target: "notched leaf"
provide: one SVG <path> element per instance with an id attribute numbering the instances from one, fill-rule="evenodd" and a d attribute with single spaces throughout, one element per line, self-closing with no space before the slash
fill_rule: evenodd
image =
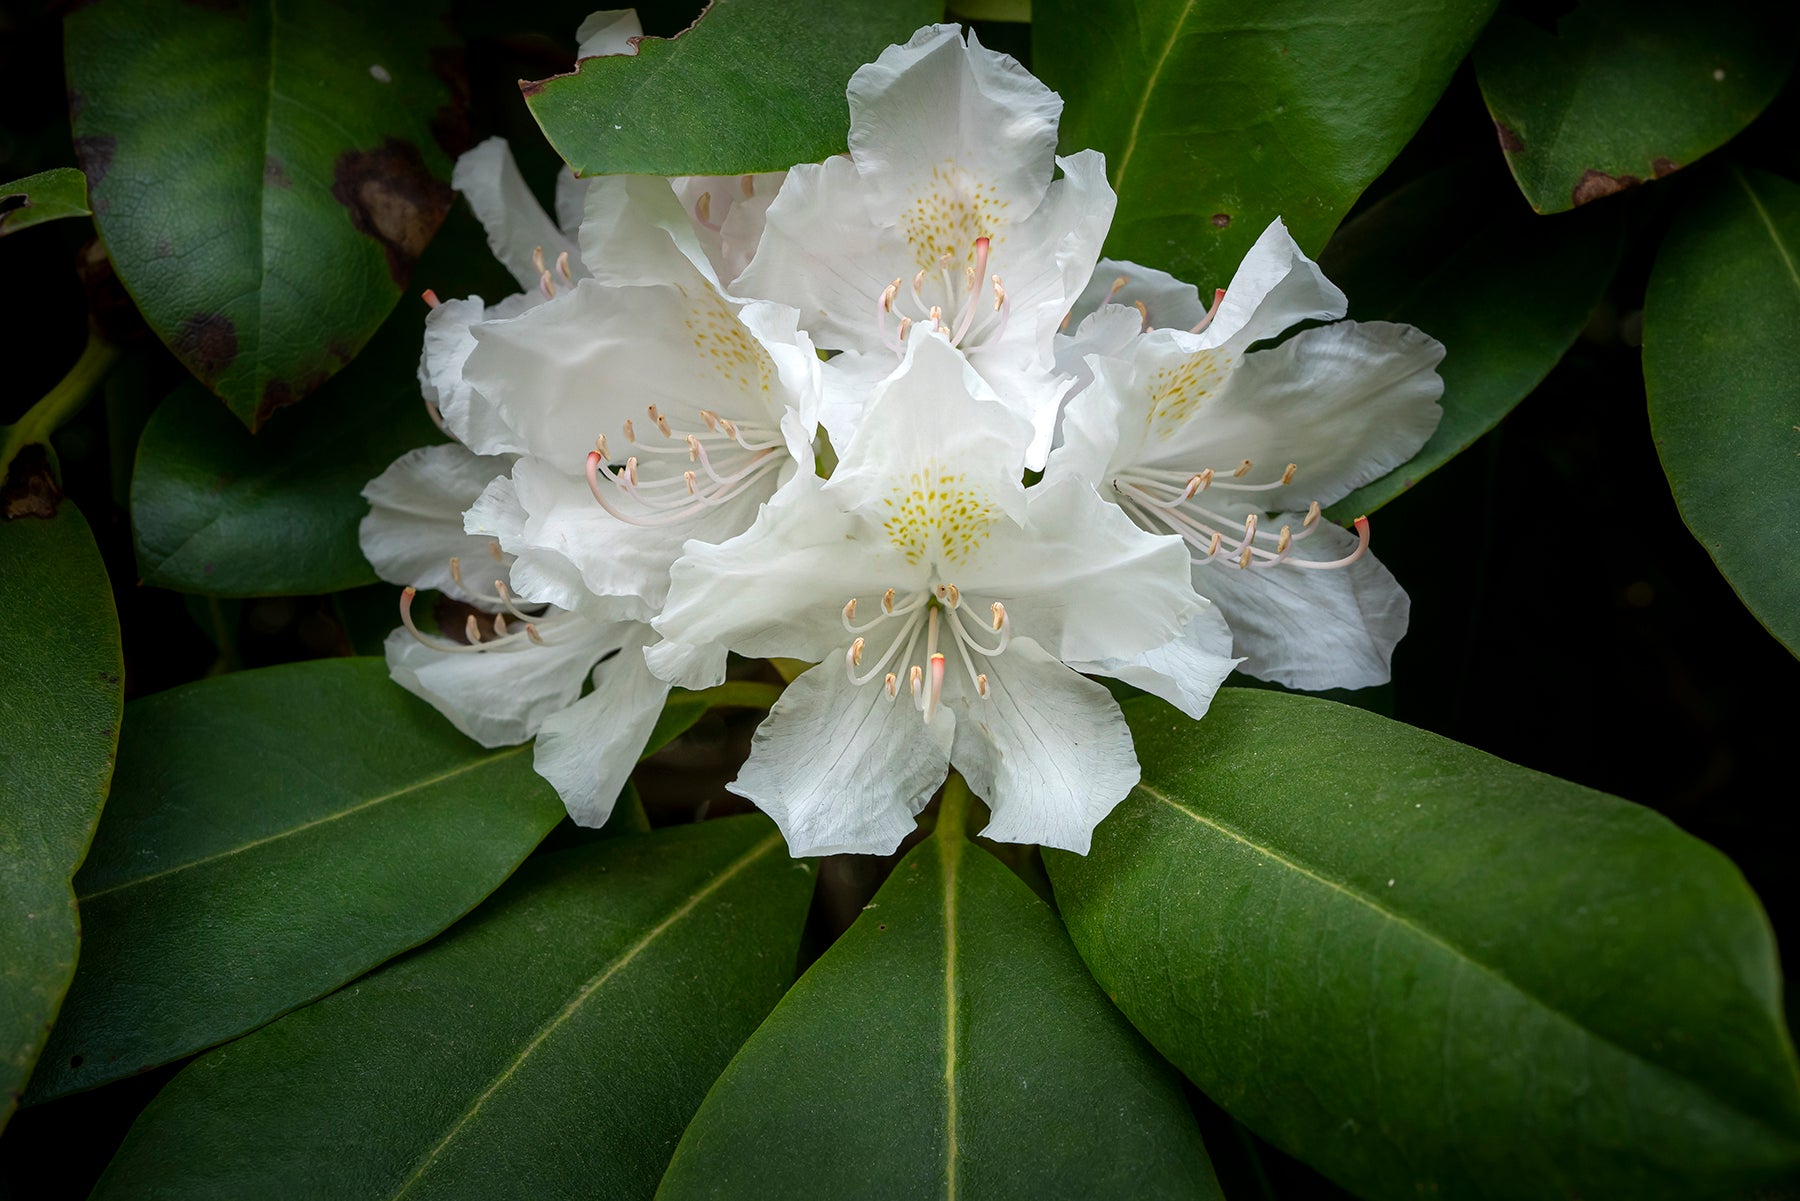
<path id="1" fill-rule="evenodd" d="M 332 196 L 348 210 L 354 228 L 379 242 L 386 254 L 390 273 L 397 284 L 405 286 L 413 265 L 447 214 L 453 197 L 452 189 L 433 175 L 416 145 L 403 140 L 390 138 L 379 149 L 346 151 L 334 164 Z"/>
<path id="2" fill-rule="evenodd" d="M 48 518 L 55 517 L 63 495 L 52 474 L 46 449 L 42 445 L 34 444 L 25 447 L 18 453 L 8 469 L 4 486 L 0 488 L 0 517 L 10 521 L 21 517 Z"/>
<path id="3" fill-rule="evenodd" d="M 1644 182 L 1640 177 L 1628 174 L 1614 176 L 1595 169 L 1587 169 L 1570 193 L 1573 206 L 1578 207 L 1604 197 L 1639 186 Z"/>

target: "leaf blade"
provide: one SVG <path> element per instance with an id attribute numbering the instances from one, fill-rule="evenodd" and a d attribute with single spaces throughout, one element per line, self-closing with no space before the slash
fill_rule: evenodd
<path id="1" fill-rule="evenodd" d="M 87 199 L 86 177 L 77 168 L 54 168 L 0 185 L 0 236 L 16 233 L 41 223 L 64 218 L 90 215 Z M 17 206 L 7 207 L 6 202 L 15 199 L 22 201 Z"/>

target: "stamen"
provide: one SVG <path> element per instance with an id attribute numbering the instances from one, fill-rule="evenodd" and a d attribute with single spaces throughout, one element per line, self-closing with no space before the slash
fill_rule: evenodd
<path id="1" fill-rule="evenodd" d="M 885 677 L 884 688 L 886 695 L 890 701 L 896 698 L 897 692 L 897 678 L 896 674 L 892 672 L 888 672 Z"/>
<path id="2" fill-rule="evenodd" d="M 710 220 L 710 192 L 702 192 L 694 206 L 695 215 L 700 224 L 711 229 L 718 229 Z"/>
<path id="3" fill-rule="evenodd" d="M 449 557 L 449 570 L 452 580 L 459 586 L 463 584 L 460 561 L 460 558 L 456 556 Z"/>
<path id="4" fill-rule="evenodd" d="M 740 177 L 740 186 L 745 199 L 751 199 L 754 195 L 754 178 L 753 174 L 746 173 Z"/>
<path id="5" fill-rule="evenodd" d="M 703 452 L 699 441 L 696 435 L 690 434 L 685 437 L 689 452 L 690 463 L 699 461 Z"/>
<path id="6" fill-rule="evenodd" d="M 498 540 L 491 540 L 488 545 L 488 550 L 491 557 L 498 562 L 504 562 L 501 544 Z"/>
<path id="7" fill-rule="evenodd" d="M 637 441 L 635 434 L 634 425 L 630 419 L 626 419 L 622 424 L 622 431 L 627 441 L 633 443 Z"/>
<path id="8" fill-rule="evenodd" d="M 913 324 L 913 319 L 910 317 L 902 317 L 898 331 L 898 337 L 903 344 Z"/>
<path id="9" fill-rule="evenodd" d="M 1134 306 L 1140 314 L 1141 326 L 1141 332 L 1148 331 L 1151 327 L 1151 320 L 1146 305 L 1141 301 L 1134 301 Z"/>
<path id="10" fill-rule="evenodd" d="M 1233 472 L 1234 478 L 1241 478 L 1247 474 L 1251 470 L 1253 465 L 1251 460 L 1245 458 Z"/>
<path id="11" fill-rule="evenodd" d="M 598 434 L 595 440 L 595 453 L 599 454 L 603 460 L 609 458 L 607 441 L 604 434 Z"/>
<path id="12" fill-rule="evenodd" d="M 894 612 L 894 605 L 896 593 L 896 589 L 891 587 L 885 591 L 882 603 L 884 614 L 891 616 Z"/>
<path id="13" fill-rule="evenodd" d="M 901 278 L 896 278 L 881 292 L 879 306 L 883 313 L 892 311 L 893 303 L 903 282 Z"/>
<path id="14" fill-rule="evenodd" d="M 566 250 L 559 253 L 556 263 L 557 272 L 561 275 L 564 280 L 572 282 L 572 272 L 569 265 L 569 255 Z"/>
<path id="15" fill-rule="evenodd" d="M 976 678 L 976 685 L 978 694 L 983 700 L 988 699 L 989 695 L 989 683 L 988 676 L 984 673 L 979 673 Z"/>
<path id="16" fill-rule="evenodd" d="M 664 437 L 672 437 L 671 427 L 665 416 L 659 411 L 656 405 L 652 404 L 647 406 L 647 414 Z"/>
<path id="17" fill-rule="evenodd" d="M 1103 303 L 1111 303 L 1128 284 L 1128 278 L 1122 274 L 1115 278 Z"/>
<path id="18" fill-rule="evenodd" d="M 465 623 L 465 634 L 468 642 L 472 645 L 481 643 L 482 636 L 476 616 L 472 613 L 467 616 Z"/>
<path id="19" fill-rule="evenodd" d="M 846 627 L 849 627 L 854 620 L 857 604 L 857 598 L 853 597 L 845 604 L 842 613 L 842 617 Z"/>
<path id="20" fill-rule="evenodd" d="M 526 633 L 532 642 L 541 646 L 546 644 L 544 640 L 541 636 L 538 628 L 535 623 L 526 623 L 524 628 Z"/>
<path id="21" fill-rule="evenodd" d="M 1000 277 L 997 273 L 992 278 L 992 285 L 995 297 L 994 304 L 995 311 L 1000 311 L 1006 304 L 1006 292 Z M 1066 326 L 1067 317 L 1064 322 Z"/>
<path id="22" fill-rule="evenodd" d="M 1190 332 L 1196 334 L 1203 332 L 1212 322 L 1216 316 L 1226 294 L 1226 289 L 1220 288 L 1215 291 L 1215 297 L 1211 306 L 1201 319 L 1191 328 Z"/>
<path id="23" fill-rule="evenodd" d="M 850 668 L 859 667 L 862 660 L 865 641 L 862 637 L 857 637 L 853 642 L 847 652 L 847 663 Z"/>
<path id="24" fill-rule="evenodd" d="M 942 312 L 940 306 L 933 305 L 929 311 L 929 318 L 932 323 L 934 331 L 942 331 L 943 327 L 942 320 Z"/>
<path id="25" fill-rule="evenodd" d="M 1321 508 L 1319 502 L 1315 500 L 1310 503 L 1308 511 L 1302 523 L 1303 529 L 1308 529 L 1320 520 Z"/>
<path id="26" fill-rule="evenodd" d="M 916 703 L 921 698 L 923 675 L 921 667 L 917 665 L 912 665 L 909 674 L 911 691 Z"/>
<path id="27" fill-rule="evenodd" d="M 1291 484 L 1297 470 L 1298 464 L 1290 462 L 1286 466 L 1279 482 L 1283 485 Z"/>
<path id="28" fill-rule="evenodd" d="M 1248 568 L 1251 559 L 1253 554 L 1253 548 L 1250 544 L 1244 543 L 1241 553 L 1237 560 L 1237 564 L 1240 569 Z"/>
<path id="29" fill-rule="evenodd" d="M 549 270 L 544 270 L 540 277 L 540 288 L 546 299 L 554 299 L 557 294 L 557 290 Z"/>
<path id="30" fill-rule="evenodd" d="M 545 261 L 542 245 L 534 247 L 532 254 L 532 260 L 534 267 L 540 274 L 545 272 Z"/>
<path id="31" fill-rule="evenodd" d="M 1277 555 L 1285 555 L 1289 549 L 1293 540 L 1291 526 L 1283 524 L 1279 532 L 1276 549 Z"/>
<path id="32" fill-rule="evenodd" d="M 504 638 L 507 634 L 507 629 L 504 614 L 494 614 L 494 628 L 497 635 Z"/>

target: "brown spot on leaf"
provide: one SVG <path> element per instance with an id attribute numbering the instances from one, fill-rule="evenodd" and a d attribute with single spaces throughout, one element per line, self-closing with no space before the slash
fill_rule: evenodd
<path id="1" fill-rule="evenodd" d="M 552 76 L 548 79 L 540 80 L 519 80 L 518 85 L 522 96 L 528 100 L 542 92 L 550 79 L 559 78 L 563 76 Z"/>
<path id="2" fill-rule="evenodd" d="M 1652 161 L 1653 177 L 1657 179 L 1661 179 L 1679 169 L 1680 165 L 1667 157 L 1659 156 Z"/>
<path id="3" fill-rule="evenodd" d="M 172 247 L 170 243 L 167 239 L 158 239 L 153 249 L 153 258 L 158 259 L 162 259 L 172 257 L 173 253 Z"/>
<path id="4" fill-rule="evenodd" d="M 267 185 L 284 189 L 291 189 L 292 183 L 287 177 L 279 161 L 272 156 L 266 156 L 263 174 L 264 181 Z"/>
<path id="5" fill-rule="evenodd" d="M 255 414 L 253 428 L 258 429 L 279 409 L 298 402 L 305 393 L 296 389 L 288 381 L 276 379 L 268 381 L 264 387 L 262 397 Z"/>
<path id="6" fill-rule="evenodd" d="M 109 135 L 74 138 L 74 148 L 79 165 L 87 179 L 90 208 L 97 214 L 105 214 L 106 202 L 95 194 L 109 170 L 116 151 L 117 139 Z"/>
<path id="7" fill-rule="evenodd" d="M 1523 151 L 1525 147 L 1524 141 L 1517 132 L 1495 119 L 1494 126 L 1499 144 L 1503 150 L 1509 153 L 1517 153 Z"/>
<path id="8" fill-rule="evenodd" d="M 1230 215 L 1226 213 L 1216 213 L 1211 216 L 1210 221 L 1215 228 L 1223 229 L 1229 226 L 1232 219 Z"/>
<path id="9" fill-rule="evenodd" d="M 84 104 L 84 97 L 82 93 L 71 89 L 67 93 L 67 107 L 71 123 L 75 122 L 79 117 Z"/>
<path id="10" fill-rule="evenodd" d="M 1628 174 L 1615 177 L 1595 169 L 1585 171 L 1571 193 L 1572 204 L 1577 207 L 1601 198 L 1641 185 L 1643 181 L 1639 178 Z"/>
<path id="11" fill-rule="evenodd" d="M 390 274 L 403 287 L 415 262 L 446 215 L 453 196 L 450 187 L 432 175 L 416 145 L 391 138 L 379 148 L 367 151 L 346 151 L 334 163 L 332 196 L 348 210 L 354 228 L 378 241 L 386 252 Z"/>
<path id="12" fill-rule="evenodd" d="M 230 318 L 218 313 L 197 313 L 185 319 L 170 346 L 185 365 L 209 386 L 233 364 L 239 349 L 234 323 Z"/>
<path id="13" fill-rule="evenodd" d="M 25 447 L 16 455 L 8 470 L 4 485 L 0 487 L 0 516 L 9 521 L 24 517 L 54 518 L 63 495 L 50 469 L 46 449 L 41 445 L 33 444 Z"/>

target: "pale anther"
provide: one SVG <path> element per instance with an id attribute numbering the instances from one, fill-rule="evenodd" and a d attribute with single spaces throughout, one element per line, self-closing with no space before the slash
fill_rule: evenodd
<path id="1" fill-rule="evenodd" d="M 1140 314 L 1141 323 L 1143 331 L 1148 331 L 1151 327 L 1151 321 L 1146 305 L 1141 301 L 1134 301 L 1134 306 Z"/>
<path id="2" fill-rule="evenodd" d="M 475 615 L 471 613 L 467 616 L 465 624 L 465 632 L 467 640 L 470 644 L 479 644 L 482 640 L 482 635 Z"/>
<path id="3" fill-rule="evenodd" d="M 857 598 L 853 597 L 845 604 L 842 612 L 843 616 L 843 620 L 847 623 L 853 621 L 857 606 Z"/>
<path id="4" fill-rule="evenodd" d="M 1320 519 L 1321 511 L 1319 502 L 1315 500 L 1310 503 L 1308 511 L 1302 523 L 1303 528 L 1309 528 Z"/>
<path id="5" fill-rule="evenodd" d="M 556 269 L 565 281 L 572 281 L 572 272 L 569 266 L 569 256 L 567 251 L 562 251 L 556 261 Z"/>
<path id="6" fill-rule="evenodd" d="M 851 667 L 859 666 L 862 660 L 865 641 L 862 637 L 858 637 L 853 642 L 848 652 L 848 662 Z"/>
<path id="7" fill-rule="evenodd" d="M 1253 465 L 1251 460 L 1245 458 L 1233 472 L 1234 477 L 1239 478 L 1243 477 L 1251 470 Z"/>
<path id="8" fill-rule="evenodd" d="M 532 261 L 535 269 L 541 273 L 546 271 L 543 249 L 540 245 L 535 247 L 532 253 Z"/>
<path id="9" fill-rule="evenodd" d="M 557 290 L 549 270 L 544 270 L 540 277 L 540 288 L 544 296 L 548 299 L 554 299 L 557 294 Z"/>
<path id="10" fill-rule="evenodd" d="M 976 679 L 977 692 L 982 699 L 987 699 L 989 695 L 989 689 L 988 676 L 984 673 L 978 673 Z"/>
<path id="11" fill-rule="evenodd" d="M 1245 544 L 1237 560 L 1237 565 L 1241 568 L 1247 569 L 1252 557 L 1253 549 L 1249 544 Z"/>
<path id="12" fill-rule="evenodd" d="M 449 570 L 452 580 L 460 586 L 462 583 L 462 575 L 461 571 L 460 558 L 456 556 L 452 556 L 449 560 Z"/>
<path id="13" fill-rule="evenodd" d="M 1280 529 L 1276 547 L 1276 554 L 1285 554 L 1291 545 L 1292 539 L 1292 531 L 1290 525 L 1283 525 Z"/>
<path id="14" fill-rule="evenodd" d="M 1280 481 L 1283 485 L 1291 484 L 1297 470 L 1297 464 L 1293 463 L 1288 463 L 1284 471 Z"/>
<path id="15" fill-rule="evenodd" d="M 1002 603 L 994 601 L 991 607 L 992 615 L 992 629 L 999 632 L 1005 624 L 1007 619 L 1005 609 Z"/>

